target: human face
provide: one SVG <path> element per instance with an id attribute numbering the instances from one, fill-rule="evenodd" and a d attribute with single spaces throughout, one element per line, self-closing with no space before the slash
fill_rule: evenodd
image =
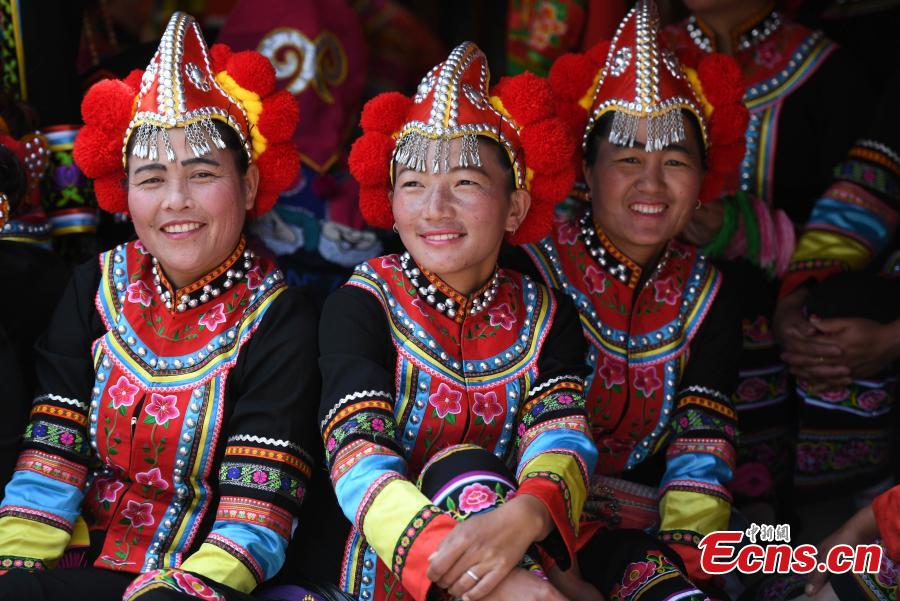
<path id="1" fill-rule="evenodd" d="M 659 151 L 648 152 L 644 150 L 647 130 L 646 119 L 641 119 L 633 147 L 617 146 L 605 139 L 599 140 L 594 165 L 585 165 L 585 176 L 591 190 L 594 220 L 618 248 L 637 263 L 646 266 L 657 257 L 667 243 L 681 232 L 691 218 L 695 208 L 704 172 L 702 165 L 702 154 L 692 120 L 685 119 L 685 140 Z"/>
<path id="2" fill-rule="evenodd" d="M 176 287 L 183 287 L 201 278 L 226 260 L 238 244 L 247 212 L 253 207 L 258 183 L 258 169 L 252 164 L 244 176 L 239 172 L 231 149 L 221 150 L 212 145 L 211 153 L 197 158 L 187 145 L 183 128 L 168 129 L 168 135 L 176 156 L 174 163 L 164 159 L 153 160 L 130 156 L 128 167 L 128 205 L 137 235 L 147 249 L 160 263 L 166 275 Z"/>
<path id="3" fill-rule="evenodd" d="M 500 148 L 478 138 L 482 166 L 460 167 L 459 162 L 462 139 L 454 139 L 449 144 L 450 170 L 434 174 L 430 168 L 422 173 L 398 164 L 392 196 L 393 216 L 401 239 L 417 265 L 435 274 L 460 293 L 468 294 L 478 289 L 493 273 L 505 232 L 515 230 L 525 217 L 530 203 L 529 193 L 521 190 L 510 191 L 510 173 L 500 162 Z M 428 151 L 429 167 L 437 145 L 431 142 Z"/>

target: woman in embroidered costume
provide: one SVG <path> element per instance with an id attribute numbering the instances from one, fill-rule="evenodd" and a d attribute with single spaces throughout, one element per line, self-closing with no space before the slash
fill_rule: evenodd
<path id="1" fill-rule="evenodd" d="M 297 172 L 297 155 L 288 141 L 297 121 L 296 105 L 286 93 L 272 94 L 275 72 L 264 58 L 253 52 L 232 54 L 226 46 L 208 50 L 197 23 L 189 15 L 175 13 L 146 72 L 95 84 L 81 105 L 85 122 L 76 143 L 75 157 L 83 171 L 94 180 L 99 204 L 108 211 L 129 211 L 140 239 L 114 249 L 78 269 L 37 351 L 38 388 L 18 465 L 0 510 L 0 593 L 27 599 L 241 598 L 280 569 L 311 469 L 301 436 L 306 407 L 316 394 L 314 314 L 301 294 L 287 289 L 274 263 L 250 250 L 241 232 L 247 214 L 263 214 Z"/>
<path id="2" fill-rule="evenodd" d="M 568 220 L 556 220 L 551 236 L 524 248 L 545 281 L 573 297 L 589 347 L 587 358 L 592 371 L 586 384 L 588 413 L 599 457 L 585 511 L 578 561 L 582 577 L 610 599 L 660 599 L 677 594 L 704 597 L 695 585 L 710 589 L 710 578 L 700 570 L 697 544 L 704 534 L 727 527 L 731 506 L 728 485 L 734 462 L 735 413 L 730 400 L 736 376 L 739 335 L 736 302 L 722 286 L 722 276 L 695 247 L 675 240 L 701 202 L 718 197 L 743 150 L 740 75 L 728 57 L 712 56 L 696 70 L 685 69 L 660 39 L 656 4 L 642 0 L 626 15 L 612 41 L 599 44 L 586 54 L 560 57 L 548 76 L 572 128 L 582 137 L 583 167 L 591 201 L 586 211 Z M 581 597 L 568 578 L 556 573 L 554 579 L 571 597 Z M 640 532 L 658 531 L 656 539 Z"/>
<path id="3" fill-rule="evenodd" d="M 867 427 L 848 431 L 842 415 L 829 409 L 830 400 L 800 386 L 795 396 L 776 342 L 772 320 L 781 276 L 788 271 L 796 230 L 808 221 L 814 204 L 831 182 L 832 173 L 860 133 L 865 121 L 848 117 L 848 107 L 871 107 L 874 99 L 864 68 L 822 34 L 792 21 L 776 10 L 774 0 L 685 0 L 693 15 L 686 21 L 667 28 L 666 33 L 685 64 L 692 67 L 714 50 L 729 54 L 739 63 L 746 83 L 744 99 L 750 111 L 745 156 L 739 168 L 740 192 L 698 213 L 700 225 L 691 240 L 707 246 L 710 255 L 728 259 L 717 264 L 728 279 L 737 282 L 742 303 L 743 345 L 739 382 L 733 399 L 740 417 L 742 432 L 734 491 L 741 503 L 755 499 L 775 502 L 775 512 L 787 518 L 795 491 L 810 497 L 872 484 L 889 475 L 887 431 L 871 420 Z M 832 374 L 844 373 L 841 366 L 831 364 L 832 349 L 809 336 L 801 342 L 808 352 L 820 356 Z M 790 406 L 794 398 L 800 400 L 801 423 L 795 449 L 791 449 L 797 411 Z M 851 168 L 851 182 L 865 187 L 864 169 Z M 861 444 L 874 450 L 845 462 Z M 836 231 L 854 235 L 853 226 L 843 222 Z M 804 460 L 825 451 L 826 461 Z M 844 207 L 832 205 L 837 223 Z M 849 192 L 864 203 L 868 200 Z"/>
<path id="4" fill-rule="evenodd" d="M 503 80 L 489 92 L 486 58 L 473 43 L 464 43 L 424 77 L 413 100 L 395 92 L 378 96 L 366 105 L 361 120 L 364 134 L 352 148 L 349 167 L 361 186 L 362 213 L 373 226 L 397 229 L 408 252 L 374 259 L 357 267 L 349 283 L 329 297 L 323 313 L 320 340 L 323 389 L 321 424 L 329 470 L 344 519 L 339 529 L 349 533 L 340 577 L 342 589 L 361 599 L 410 597 L 423 601 L 434 584 L 455 597 L 482 598 L 493 590 L 527 598 L 559 598 L 546 581 L 517 565 L 536 570 L 541 555 L 567 566 L 571 561 L 581 508 L 596 452 L 586 430 L 583 396 L 584 346 L 571 302 L 528 278 L 495 266 L 503 237 L 519 242 L 540 238 L 550 224 L 553 207 L 573 184 L 573 141 L 553 111 L 548 84 L 530 73 Z"/>

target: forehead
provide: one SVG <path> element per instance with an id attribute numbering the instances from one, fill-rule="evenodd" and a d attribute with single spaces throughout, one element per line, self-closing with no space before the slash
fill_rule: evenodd
<path id="1" fill-rule="evenodd" d="M 220 149 L 212 142 L 207 143 L 210 151 L 198 157 L 192 149 L 184 129 L 179 127 L 159 131 L 150 138 L 149 143 L 156 145 L 157 157 L 153 159 L 146 157 L 139 157 L 134 155 L 131 149 L 135 142 L 134 135 L 129 141 L 129 151 L 126 156 L 129 171 L 141 166 L 149 164 L 156 164 L 169 169 L 174 169 L 182 167 L 182 162 L 198 158 L 218 163 L 225 166 L 231 163 L 225 159 L 231 151 L 227 149 Z M 167 148 L 171 149 L 175 156 L 175 162 L 169 160 L 167 154 Z"/>
<path id="2" fill-rule="evenodd" d="M 692 154 L 702 154 L 700 143 L 701 136 L 694 118 L 688 118 L 683 111 L 679 111 L 675 118 L 681 122 L 684 133 L 684 138 L 671 144 L 659 151 L 654 150 L 648 152 L 657 152 L 675 150 L 688 152 Z M 634 142 L 632 146 L 614 143 L 609 140 L 610 134 L 602 136 L 602 146 L 609 148 L 629 148 L 646 152 L 645 145 L 650 127 L 648 118 L 640 118 L 637 123 L 637 127 L 634 134 Z M 659 131 L 653 134 L 658 135 Z"/>

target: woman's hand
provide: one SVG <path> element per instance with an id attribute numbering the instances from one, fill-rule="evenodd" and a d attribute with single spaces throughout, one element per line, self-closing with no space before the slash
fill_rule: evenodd
<path id="1" fill-rule="evenodd" d="M 795 377 L 829 386 L 842 386 L 850 383 L 850 369 L 843 364 L 842 357 L 843 351 L 839 345 L 823 336 L 814 323 L 803 315 L 802 308 L 808 293 L 806 289 L 800 288 L 783 297 L 777 304 L 773 319 L 773 329 L 776 338 L 785 351 L 781 356 Z"/>
<path id="2" fill-rule="evenodd" d="M 681 237 L 694 246 L 703 247 L 713 240 L 723 223 L 724 211 L 723 200 L 719 199 L 714 201 L 702 204 L 695 211 L 691 219 L 682 232 Z"/>
<path id="3" fill-rule="evenodd" d="M 567 598 L 548 582 L 522 568 L 515 568 L 497 585 L 494 591 L 484 597 L 485 601 L 566 601 Z"/>
<path id="4" fill-rule="evenodd" d="M 515 497 L 499 508 L 485 514 L 472 517 L 458 524 L 431 555 L 427 578 L 456 597 L 462 597 L 467 601 L 473 601 L 483 598 L 494 590 L 520 561 L 531 544 L 545 538 L 554 527 L 549 512 L 538 499 L 530 495 L 523 494 Z"/>
<path id="5" fill-rule="evenodd" d="M 840 364 L 847 368 L 853 378 L 864 378 L 878 373 L 889 367 L 900 355 L 900 319 L 885 325 L 872 320 L 858 318 L 828 319 L 819 319 L 812 317 L 809 322 L 822 334 L 821 340 L 839 347 L 842 352 Z"/>
<path id="6" fill-rule="evenodd" d="M 551 582 L 564 597 L 573 601 L 605 601 L 604 597 L 598 589 L 591 584 L 582 579 L 579 567 L 576 561 L 569 570 L 564 571 L 555 565 L 548 570 L 548 574 Z"/>
<path id="7" fill-rule="evenodd" d="M 870 544 L 878 534 L 878 528 L 873 509 L 870 504 L 858 512 L 840 528 L 821 542 L 818 546 L 818 557 L 824 558 L 833 547 L 839 544 L 854 546 L 862 544 Z M 821 592 L 827 594 L 823 589 L 828 577 L 827 573 L 815 572 L 811 573 L 804 591 L 807 596 L 816 599 L 828 597 L 816 596 Z"/>

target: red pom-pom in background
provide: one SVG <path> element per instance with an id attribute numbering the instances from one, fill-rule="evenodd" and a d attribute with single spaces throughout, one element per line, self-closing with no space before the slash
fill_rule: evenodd
<path id="1" fill-rule="evenodd" d="M 359 184 L 364 187 L 381 186 L 386 187 L 390 186 L 390 167 L 394 145 L 393 140 L 387 136 L 376 131 L 369 131 L 355 141 L 352 146 L 348 159 L 350 172 Z"/>
<path id="2" fill-rule="evenodd" d="M 716 106 L 709 121 L 709 135 L 713 145 L 734 143 L 744 139 L 749 121 L 749 112 L 743 104 L 734 103 Z"/>
<path id="3" fill-rule="evenodd" d="M 231 55 L 227 62 L 226 71 L 235 81 L 240 86 L 257 94 L 262 97 L 269 95 L 275 87 L 275 70 L 267 58 L 255 51 L 249 50 L 244 50 Z"/>
<path id="4" fill-rule="evenodd" d="M 226 70 L 228 61 L 232 54 L 230 47 L 221 43 L 217 43 L 210 47 L 211 68 L 216 73 Z"/>
<path id="5" fill-rule="evenodd" d="M 549 172 L 558 169 L 561 162 L 568 161 L 574 152 L 573 136 L 566 128 L 562 120 L 558 119 L 547 119 L 523 129 L 519 135 L 525 152 L 526 164 L 536 171 Z"/>
<path id="6" fill-rule="evenodd" d="M 739 66 L 733 58 L 720 54 L 711 54 L 702 59 L 697 68 L 697 73 L 700 80 L 704 95 L 713 106 L 741 101 L 745 92 L 744 80 Z"/>
<path id="7" fill-rule="evenodd" d="M 546 81 L 527 71 L 519 75 L 503 78 L 491 92 L 493 96 L 499 97 L 505 109 L 520 127 L 526 127 L 538 121 L 546 119 L 552 115 L 553 97 L 551 90 Z"/>
<path id="8" fill-rule="evenodd" d="M 123 135 L 132 117 L 132 111 L 136 94 L 132 88 L 122 80 L 102 80 L 91 87 L 86 94 L 82 102 L 81 110 L 84 123 L 95 127 L 111 135 Z"/>
<path id="9" fill-rule="evenodd" d="M 122 175 L 108 175 L 94 179 L 94 191 L 97 202 L 101 209 L 111 213 L 124 212 L 128 212 L 127 195 Z"/>
<path id="10" fill-rule="evenodd" d="M 97 178 L 109 175 L 117 175 L 120 179 L 125 177 L 122 163 L 123 141 L 120 135 L 111 135 L 107 132 L 94 125 L 85 125 L 79 131 L 74 144 L 73 153 L 74 160 L 83 173 L 90 178 Z"/>
<path id="11" fill-rule="evenodd" d="M 260 116 L 257 126 L 260 132 L 266 139 L 270 143 L 284 142 L 292 138 L 299 119 L 299 108 L 295 98 L 289 92 L 282 90 L 266 98 L 263 102 L 263 110 Z"/>
<path id="12" fill-rule="evenodd" d="M 359 205 L 361 213 L 365 219 L 371 226 L 390 230 L 394 222 L 387 187 L 361 187 L 359 195 Z"/>
<path id="13" fill-rule="evenodd" d="M 584 55 L 571 53 L 562 56 L 554 62 L 549 72 L 548 79 L 555 95 L 561 100 L 576 103 L 590 91 L 600 67 Z"/>
<path id="14" fill-rule="evenodd" d="M 378 95 L 367 102 L 364 106 L 360 120 L 360 125 L 365 132 L 379 132 L 385 135 L 390 136 L 397 133 L 406 121 L 406 117 L 413 104 L 411 99 L 398 92 L 386 92 Z"/>

